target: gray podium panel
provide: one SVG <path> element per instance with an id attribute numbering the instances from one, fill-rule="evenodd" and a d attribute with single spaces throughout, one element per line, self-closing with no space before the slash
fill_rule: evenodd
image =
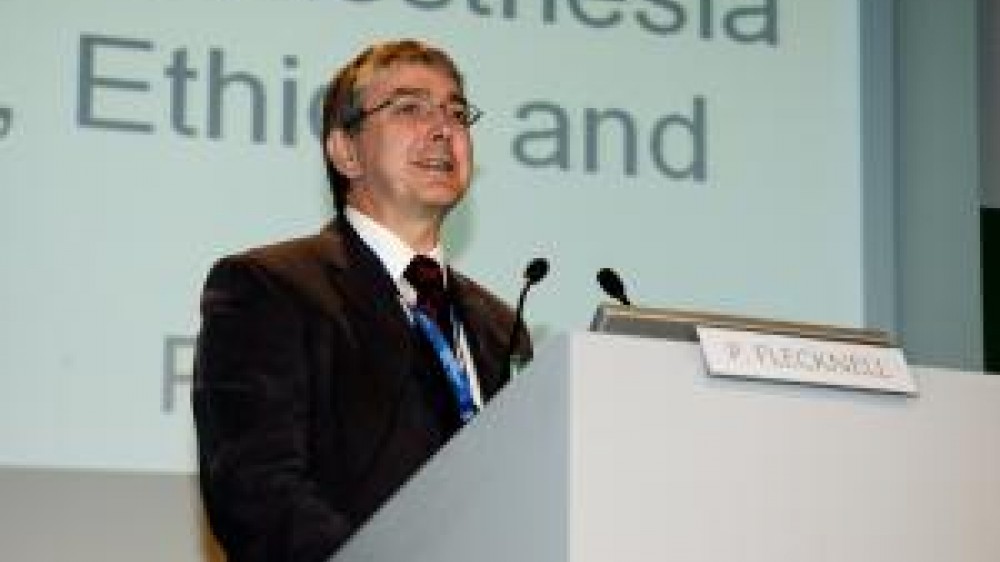
<path id="1" fill-rule="evenodd" d="M 380 511 L 333 559 L 338 562 L 561 561 L 858 561 L 995 562 L 1000 559 L 1000 378 L 933 369 L 915 369 L 921 393 L 917 398 L 824 388 L 707 377 L 698 347 L 691 343 L 591 334 L 575 334 L 554 339 L 532 364 Z"/>

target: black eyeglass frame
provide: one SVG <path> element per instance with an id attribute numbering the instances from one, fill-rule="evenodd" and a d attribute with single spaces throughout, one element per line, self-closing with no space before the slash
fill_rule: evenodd
<path id="1" fill-rule="evenodd" d="M 377 113 L 392 106 L 401 99 L 411 98 L 415 98 L 424 100 L 434 104 L 432 100 L 422 96 L 406 93 L 398 93 L 392 95 L 369 109 L 359 108 L 354 111 L 344 119 L 343 123 L 344 129 L 354 129 L 360 126 L 364 120 Z M 461 124 L 465 129 L 469 129 L 484 115 L 484 111 L 473 104 L 464 100 L 459 100 L 465 108 L 468 115 Z M 453 102 L 441 102 L 435 104 L 438 108 L 443 110 L 447 104 Z"/>

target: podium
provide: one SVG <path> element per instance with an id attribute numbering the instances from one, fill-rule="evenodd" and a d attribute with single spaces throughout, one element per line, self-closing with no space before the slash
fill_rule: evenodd
<path id="1" fill-rule="evenodd" d="M 707 376 L 698 344 L 636 337 L 582 333 L 555 337 L 542 349 L 529 369 L 518 375 L 478 416 L 438 453 L 331 559 L 335 562 L 446 562 L 457 561 L 502 562 L 761 561 L 995 562 L 1000 560 L 1000 378 L 931 368 L 913 369 L 921 390 L 918 397 Z"/>

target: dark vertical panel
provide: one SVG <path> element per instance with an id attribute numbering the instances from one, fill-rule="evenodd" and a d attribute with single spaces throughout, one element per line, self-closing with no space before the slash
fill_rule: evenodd
<path id="1" fill-rule="evenodd" d="M 995 373 L 1000 373 L 1000 209 L 984 207 L 981 213 L 982 253 L 983 297 L 983 318 L 984 362 L 986 370 Z"/>

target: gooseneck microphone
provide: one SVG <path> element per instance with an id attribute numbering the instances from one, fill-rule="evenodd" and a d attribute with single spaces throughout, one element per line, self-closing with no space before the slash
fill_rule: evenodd
<path id="1" fill-rule="evenodd" d="M 520 292 L 515 311 L 515 317 L 508 343 L 506 354 L 508 361 L 508 369 L 511 370 L 513 365 L 513 358 L 514 350 L 519 339 L 518 337 L 521 332 L 519 328 L 523 328 L 526 333 L 527 329 L 523 322 L 523 312 L 526 296 L 531 287 L 535 285 L 545 277 L 549 270 L 549 266 L 548 261 L 544 258 L 535 258 L 529 262 L 524 272 L 524 284 Z"/>
<path id="2" fill-rule="evenodd" d="M 627 297 L 623 281 L 615 271 L 609 268 L 601 268 L 597 274 L 597 281 L 605 293 L 620 303 L 627 306 L 631 306 L 631 303 Z"/>

